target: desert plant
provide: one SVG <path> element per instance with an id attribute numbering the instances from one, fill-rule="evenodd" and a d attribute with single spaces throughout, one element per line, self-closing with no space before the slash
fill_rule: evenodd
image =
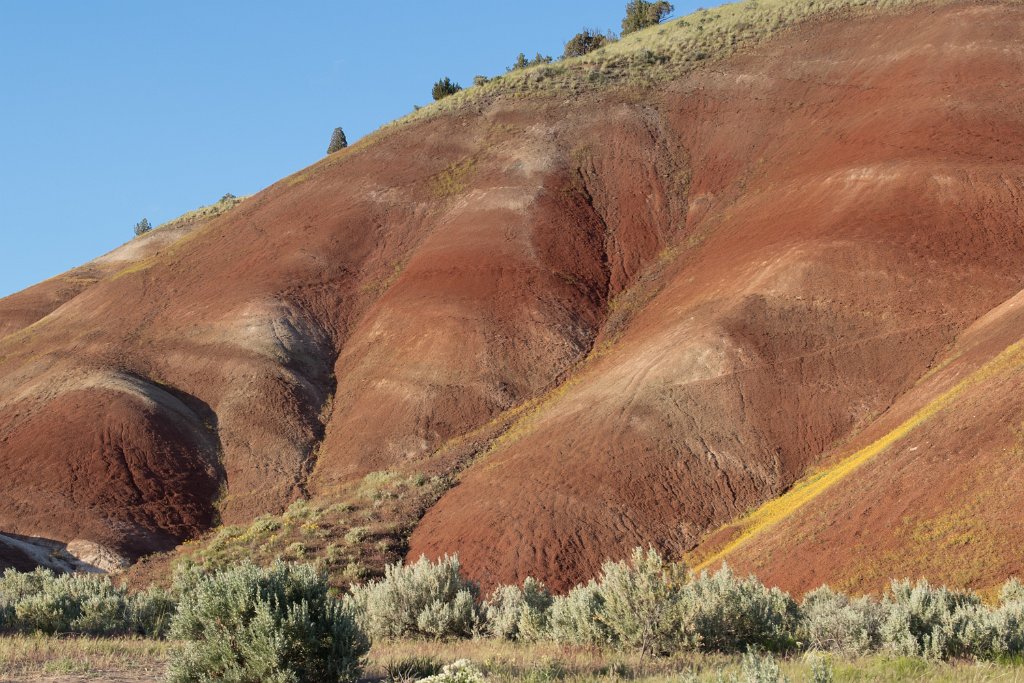
<path id="1" fill-rule="evenodd" d="M 991 616 L 996 631 L 995 646 L 996 653 L 1012 656 L 1019 656 L 1024 655 L 1024 599 L 1004 601 Z"/>
<path id="2" fill-rule="evenodd" d="M 1001 588 L 1000 595 L 1000 604 L 1005 605 L 1016 602 L 1024 602 L 1024 585 L 1015 576 L 1006 581 Z"/>
<path id="3" fill-rule="evenodd" d="M 131 596 L 128 600 L 128 609 L 130 622 L 134 631 L 141 635 L 153 638 L 161 638 L 166 637 L 177 606 L 177 601 L 171 593 L 157 586 L 152 586 Z"/>
<path id="4" fill-rule="evenodd" d="M 517 586 L 499 586 L 482 606 L 486 619 L 486 631 L 491 636 L 507 640 L 538 640 L 547 630 L 548 613 L 553 601 L 551 594 L 542 583 L 528 576 L 521 588 Z"/>
<path id="5" fill-rule="evenodd" d="M 712 575 L 703 572 L 688 583 L 680 604 L 681 629 L 685 640 L 692 646 L 705 650 L 728 652 L 744 651 L 752 646 L 771 651 L 783 651 L 794 646 L 798 611 L 795 603 L 789 595 L 776 588 L 767 588 L 754 577 L 738 578 L 726 564 L 721 569 Z"/>
<path id="6" fill-rule="evenodd" d="M 332 154 L 345 148 L 348 146 L 347 140 L 342 128 L 337 126 L 332 133 L 327 152 L 328 155 Z"/>
<path id="7" fill-rule="evenodd" d="M 626 6 L 626 15 L 622 22 L 622 36 L 662 22 L 664 18 L 671 14 L 674 10 L 674 6 L 665 0 L 658 0 L 654 2 L 646 0 L 630 0 Z"/>
<path id="8" fill-rule="evenodd" d="M 386 680 L 392 683 L 409 683 L 442 673 L 443 668 L 434 657 L 412 657 L 403 659 L 385 662 L 383 666 Z"/>
<path id="9" fill-rule="evenodd" d="M 884 647 L 895 654 L 909 656 L 922 656 L 941 659 L 962 653 L 963 643 L 967 630 L 973 630 L 984 610 L 978 610 L 982 603 L 977 595 L 949 590 L 944 587 L 933 587 L 924 579 L 912 585 L 909 580 L 892 582 L 883 600 L 885 616 L 880 629 Z M 973 634 L 969 638 L 978 646 L 979 635 Z"/>
<path id="10" fill-rule="evenodd" d="M 852 600 L 844 594 L 836 592 L 825 585 L 805 595 L 801 607 L 800 639 L 810 650 L 832 651 L 851 656 L 865 655 L 878 649 L 881 641 L 880 629 L 883 612 L 878 602 L 868 597 Z"/>
<path id="11" fill-rule="evenodd" d="M 538 52 L 532 60 L 526 57 L 525 53 L 519 53 L 513 65 L 507 68 L 506 71 L 513 71 L 526 68 L 531 66 L 553 62 L 553 58 L 551 56 L 543 55 Z"/>
<path id="12" fill-rule="evenodd" d="M 472 665 L 471 661 L 463 659 L 443 667 L 441 673 L 422 679 L 419 683 L 484 683 L 486 679 L 481 671 Z"/>
<path id="13" fill-rule="evenodd" d="M 369 641 L 346 606 L 328 594 L 327 577 L 309 565 L 291 565 L 279 562 L 266 569 L 246 564 L 208 574 L 200 574 L 192 569 L 179 577 L 187 584 L 178 588 L 181 599 L 171 627 L 171 637 L 188 642 L 171 660 L 169 675 L 171 681 L 226 680 L 243 682 L 272 681 L 354 681 L 362 671 L 364 657 L 369 649 Z"/>
<path id="14" fill-rule="evenodd" d="M 679 606 L 687 578 L 687 570 L 684 564 L 666 562 L 652 547 L 646 551 L 636 547 L 628 562 L 605 562 L 599 581 L 603 604 L 599 618 L 608 628 L 614 642 L 620 647 L 637 650 L 642 654 L 667 652 L 677 638 L 681 616 Z"/>
<path id="15" fill-rule="evenodd" d="M 4 605 L 5 620 L 8 629 L 24 632 L 39 632 L 48 634 L 67 633 L 95 635 L 133 634 L 134 629 L 129 612 L 129 599 L 124 589 L 113 586 L 108 577 L 91 574 L 57 574 L 45 569 L 38 569 L 27 574 L 8 569 L 0 580 L 0 604 Z"/>
<path id="16" fill-rule="evenodd" d="M 594 51 L 614 41 L 614 37 L 611 33 L 603 34 L 598 31 L 590 29 L 584 29 L 579 33 L 572 37 L 565 45 L 563 55 L 566 58 L 576 57 L 584 55 Z"/>
<path id="17" fill-rule="evenodd" d="M 549 627 L 548 632 L 551 639 L 557 642 L 584 645 L 607 645 L 611 639 L 611 634 L 606 624 L 599 618 L 604 606 L 604 599 L 600 588 L 594 581 L 576 586 L 568 594 L 554 598 L 548 617 Z"/>
<path id="18" fill-rule="evenodd" d="M 782 673 L 778 662 L 769 654 L 762 655 L 755 652 L 749 652 L 743 656 L 741 667 L 745 683 L 783 683 L 789 680 Z"/>
<path id="19" fill-rule="evenodd" d="M 439 638 L 472 636 L 481 621 L 476 602 L 478 591 L 477 585 L 461 577 L 458 556 L 446 556 L 434 564 L 422 556 L 412 565 L 404 565 L 400 562 L 387 566 L 384 578 L 362 586 L 354 586 L 346 600 L 359 616 L 360 622 L 373 638 L 396 638 L 405 636 Z"/>
<path id="20" fill-rule="evenodd" d="M 833 683 L 835 677 L 834 668 L 829 660 L 821 656 L 817 656 L 810 660 L 811 668 L 811 683 Z"/>
<path id="21" fill-rule="evenodd" d="M 437 101 L 454 94 L 462 90 L 462 88 L 459 84 L 452 81 L 447 77 L 446 77 L 437 81 L 432 88 L 432 96 L 435 101 Z"/>
<path id="22" fill-rule="evenodd" d="M 739 672 L 728 676 L 721 674 L 717 675 L 719 683 L 788 683 L 788 679 L 782 673 L 778 662 L 769 654 L 761 654 L 756 651 L 749 651 L 742 658 Z"/>
<path id="23" fill-rule="evenodd" d="M 140 236 L 152 230 L 152 226 L 146 217 L 142 219 L 142 220 L 135 224 L 134 229 L 134 233 L 136 236 Z"/>
<path id="24" fill-rule="evenodd" d="M 478 87 L 484 85 L 490 81 L 486 76 L 480 75 L 476 75 L 473 79 L 473 85 Z"/>

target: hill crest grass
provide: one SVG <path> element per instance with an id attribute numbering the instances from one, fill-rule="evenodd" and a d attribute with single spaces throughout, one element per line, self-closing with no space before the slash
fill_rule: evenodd
<path id="1" fill-rule="evenodd" d="M 213 204 L 203 206 L 185 213 L 160 225 L 148 232 L 134 239 L 145 239 L 166 230 L 185 227 L 192 225 L 192 229 L 181 235 L 167 246 L 148 257 L 140 259 L 130 263 L 113 274 L 110 279 L 115 280 L 128 275 L 146 270 L 156 264 L 159 259 L 175 253 L 183 246 L 198 235 L 199 224 L 208 222 L 226 213 L 249 197 L 238 197 L 227 195 Z"/>
<path id="2" fill-rule="evenodd" d="M 387 138 L 396 128 L 484 105 L 496 100 L 551 96 L 574 96 L 615 88 L 641 92 L 687 73 L 700 66 L 729 56 L 743 48 L 754 46 L 785 30 L 805 22 L 828 17 L 865 15 L 873 11 L 895 12 L 921 4 L 948 4 L 951 0 L 748 0 L 707 8 L 629 34 L 616 41 L 585 55 L 513 70 L 421 107 L 384 125 L 342 150 L 317 161 L 282 180 L 290 186 L 310 179 L 324 169 L 339 163 Z"/>
<path id="3" fill-rule="evenodd" d="M 851 16 L 876 11 L 893 12 L 919 4 L 947 4 L 948 0 L 754 0 L 744 0 L 694 12 L 629 34 L 588 54 L 510 71 L 423 107 L 385 126 L 380 130 L 466 107 L 497 96 L 518 96 L 585 92 L 614 86 L 649 87 L 680 76 L 701 64 L 724 58 L 744 47 L 755 45 L 784 30 L 810 20 L 839 15 Z"/>

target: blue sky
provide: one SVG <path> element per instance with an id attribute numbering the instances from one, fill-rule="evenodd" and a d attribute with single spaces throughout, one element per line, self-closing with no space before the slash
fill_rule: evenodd
<path id="1" fill-rule="evenodd" d="M 436 2 L 264 1 L 0 0 L 0 297 L 84 263 L 130 239 L 134 223 L 145 216 L 155 225 L 230 193 L 250 194 L 322 157 L 334 126 L 342 126 L 351 142 L 430 99 L 431 84 L 444 75 L 467 85 L 475 74 L 501 74 L 519 52 L 559 55 L 565 41 L 584 26 L 618 30 L 626 0 L 522 0 L 512 3 L 453 0 Z M 692 11 L 697 3 L 676 3 L 676 16 Z"/>

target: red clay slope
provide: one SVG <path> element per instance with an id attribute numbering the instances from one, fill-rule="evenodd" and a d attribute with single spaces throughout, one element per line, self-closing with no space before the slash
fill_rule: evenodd
<path id="1" fill-rule="evenodd" d="M 242 522 L 303 496 L 330 499 L 378 469 L 410 468 L 448 442 L 513 410 L 520 415 L 428 513 L 411 538 L 411 555 L 458 551 L 470 573 L 486 585 L 537 575 L 559 589 L 595 573 L 602 559 L 650 542 L 677 556 L 694 548 L 708 532 L 774 496 L 867 429 L 947 353 L 963 330 L 1024 287 L 1024 218 L 1019 189 L 1024 117 L 1018 93 L 1024 9 L 1014 4 L 959 4 L 804 26 L 731 59 L 709 63 L 654 94 L 625 88 L 522 98 L 486 98 L 457 111 L 388 130 L 279 183 L 69 295 L 39 295 L 34 304 L 1 302 L 0 393 L 0 530 L 52 539 L 92 541 L 132 558 L 191 537 L 218 521 Z"/>
<path id="2" fill-rule="evenodd" d="M 413 536 L 410 556 L 457 551 L 472 573 L 490 583 L 537 575 L 560 588 L 595 572 L 604 556 L 623 556 L 632 545 L 652 543 L 677 557 L 707 531 L 786 489 L 809 465 L 870 423 L 942 356 L 966 324 L 1020 290 L 1024 277 L 1024 205 L 1021 201 L 1024 112 L 1015 93 L 1020 83 L 1024 10 L 990 5 L 957 5 L 937 11 L 922 10 L 897 18 L 873 18 L 806 29 L 675 83 L 659 108 L 691 159 L 690 212 L 679 254 L 666 269 L 663 287 L 615 343 L 520 428 L 517 435 L 480 461 L 426 516 Z M 979 497 L 1022 476 L 1020 458 L 1002 461 L 995 479 L 988 472 L 964 481 L 951 466 L 907 487 L 881 476 L 867 501 L 858 487 L 819 524 L 827 525 L 864 505 L 890 510 L 866 535 L 882 548 L 899 542 L 888 522 L 894 506 L 913 506 L 906 492 L 927 496 L 947 515 L 942 496 L 958 486 Z M 799 587 L 828 579 L 861 550 L 856 519 L 797 557 L 786 557 L 792 537 L 781 530 L 773 539 L 774 561 L 758 566 L 753 548 L 743 566 L 771 570 L 768 579 Z M 1024 537 L 1019 496 L 1014 497 L 1003 524 L 1010 542 L 989 573 L 1023 570 L 1024 558 L 1012 551 Z M 976 434 L 1020 424 L 1019 403 L 1003 406 L 998 397 L 989 410 L 961 416 Z M 896 557 L 879 569 L 886 577 L 925 567 Z M 965 579 L 937 560 L 926 567 L 937 579 Z M 935 442 L 963 425 L 942 419 L 933 423 Z M 999 438 L 975 440 L 974 449 L 999 451 Z M 793 585 L 789 577 L 794 568 L 814 578 Z"/>

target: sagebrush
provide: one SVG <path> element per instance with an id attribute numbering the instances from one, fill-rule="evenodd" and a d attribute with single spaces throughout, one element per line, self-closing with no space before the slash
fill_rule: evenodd
<path id="1" fill-rule="evenodd" d="M 169 679 L 181 683 L 206 680 L 304 682 L 356 680 L 361 673 L 370 642 L 348 607 L 330 594 L 326 576 L 309 565 L 291 565 L 279 562 L 266 569 L 249 564 L 211 573 L 186 572 L 179 576 L 180 602 L 172 623 L 171 637 L 186 643 L 170 662 Z"/>

